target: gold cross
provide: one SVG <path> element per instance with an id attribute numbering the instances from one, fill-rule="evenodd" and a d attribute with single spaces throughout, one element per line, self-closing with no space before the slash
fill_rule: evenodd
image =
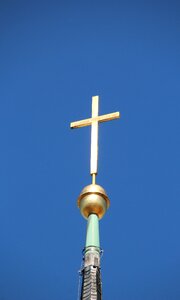
<path id="1" fill-rule="evenodd" d="M 95 184 L 95 179 L 97 174 L 98 160 L 98 123 L 100 122 L 104 122 L 120 118 L 120 113 L 118 112 L 108 114 L 99 116 L 98 114 L 99 106 L 99 96 L 93 96 L 92 99 L 92 117 L 90 118 L 74 122 L 71 123 L 70 126 L 73 130 L 73 128 L 78 128 L 91 125 L 91 150 L 90 169 L 90 173 L 92 176 L 92 183 Z"/>

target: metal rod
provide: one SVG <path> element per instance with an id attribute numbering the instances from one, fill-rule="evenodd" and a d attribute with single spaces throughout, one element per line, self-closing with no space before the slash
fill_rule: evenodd
<path id="1" fill-rule="evenodd" d="M 96 174 L 93 173 L 92 176 L 92 184 L 96 184 Z"/>

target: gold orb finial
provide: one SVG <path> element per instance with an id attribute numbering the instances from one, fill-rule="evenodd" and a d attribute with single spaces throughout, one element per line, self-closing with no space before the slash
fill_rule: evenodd
<path id="1" fill-rule="evenodd" d="M 96 214 L 100 220 L 103 217 L 109 207 L 110 203 L 110 201 L 105 191 L 100 185 L 94 184 L 90 184 L 83 189 L 79 197 L 78 196 L 77 204 L 80 209 L 81 213 L 86 220 L 90 214 Z"/>

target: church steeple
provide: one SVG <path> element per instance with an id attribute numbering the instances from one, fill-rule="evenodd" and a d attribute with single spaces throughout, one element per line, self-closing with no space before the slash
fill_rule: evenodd
<path id="1" fill-rule="evenodd" d="M 98 116 L 99 104 L 99 96 L 93 96 L 92 99 L 92 117 L 88 119 L 83 120 L 71 123 L 70 126 L 72 128 L 77 128 L 85 126 L 91 125 L 91 150 L 90 169 L 90 173 L 92 177 L 92 183 L 84 188 L 78 198 L 77 204 L 83 217 L 87 220 L 87 225 L 86 242 L 84 252 L 83 263 L 83 267 L 81 271 L 82 279 L 81 296 L 81 300 L 102 300 L 102 289 L 101 276 L 100 261 L 101 253 L 99 233 L 99 221 L 104 215 L 109 207 L 110 203 L 109 199 L 105 191 L 101 186 L 96 184 L 96 179 L 98 167 L 98 128 L 99 122 L 103 122 L 115 119 L 120 117 L 120 113 L 118 112 L 100 116 Z"/>

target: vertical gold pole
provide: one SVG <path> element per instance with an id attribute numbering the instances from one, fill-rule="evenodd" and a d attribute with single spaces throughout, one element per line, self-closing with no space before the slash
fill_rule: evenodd
<path id="1" fill-rule="evenodd" d="M 92 184 L 96 184 L 96 174 L 92 174 Z"/>
<path id="2" fill-rule="evenodd" d="M 97 174 L 98 153 L 98 120 L 92 120 L 91 133 L 91 156 L 90 167 L 90 171 L 91 175 L 96 174 Z M 99 96 L 95 96 L 93 97 L 92 98 L 92 118 L 94 118 L 98 117 L 99 101 Z"/>

